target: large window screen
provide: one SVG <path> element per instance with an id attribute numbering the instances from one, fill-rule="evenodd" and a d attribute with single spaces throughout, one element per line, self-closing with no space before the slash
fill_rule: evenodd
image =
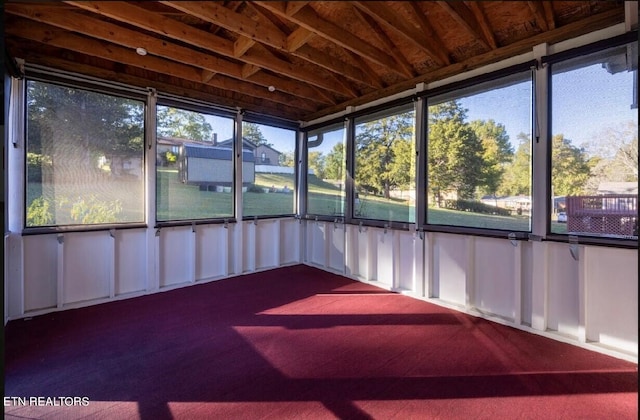
<path id="1" fill-rule="evenodd" d="M 514 231 L 530 231 L 531 191 L 531 152 L 532 76 L 530 70 L 521 73 L 428 99 L 427 174 L 427 224 Z"/>
<path id="2" fill-rule="evenodd" d="M 144 222 L 144 154 L 143 150 L 144 128 L 144 102 L 70 87 L 29 80 L 27 84 L 26 169 L 26 227 L 112 224 L 119 223 Z"/>
<path id="3" fill-rule="evenodd" d="M 412 103 L 355 119 L 355 148 L 354 182 L 355 188 L 353 207 L 353 218 L 388 221 L 415 222 L 415 196 L 416 192 L 415 181 L 416 165 L 415 142 L 415 114 L 414 107 Z"/>
<path id="4" fill-rule="evenodd" d="M 289 215 L 294 213 L 295 159 L 296 131 L 248 121 L 243 121 L 242 126 L 243 140 L 243 153 L 250 157 L 243 164 L 243 217 L 251 217 Z"/>
<path id="5" fill-rule="evenodd" d="M 234 161 L 233 157 L 234 119 L 170 106 L 157 106 L 156 185 L 156 217 L 158 221 L 175 221 L 233 217 L 233 209 Z"/>
<path id="6" fill-rule="evenodd" d="M 307 213 L 315 215 L 336 216 L 344 216 L 345 187 L 345 132 L 344 123 L 307 132 Z"/>
<path id="7" fill-rule="evenodd" d="M 552 154 L 551 175 L 552 201 L 550 229 L 552 233 L 621 238 L 638 238 L 637 218 L 638 180 L 638 141 L 637 78 L 638 42 L 630 44 L 553 64 L 551 68 L 551 143 Z"/>

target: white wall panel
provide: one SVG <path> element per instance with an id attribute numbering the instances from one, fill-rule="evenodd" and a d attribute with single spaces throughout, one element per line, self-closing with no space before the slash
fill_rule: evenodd
<path id="1" fill-rule="evenodd" d="M 521 324 L 526 325 L 530 327 L 532 324 L 532 300 L 533 266 L 534 262 L 532 256 L 533 251 L 532 243 L 525 241 L 520 241 L 519 246 L 522 246 L 521 273 L 521 320 Z"/>
<path id="2" fill-rule="evenodd" d="M 592 247 L 584 249 L 583 255 L 586 263 L 585 278 L 586 288 L 586 326 L 587 340 L 593 341 L 630 352 L 637 352 L 638 336 L 638 257 L 637 250 L 625 250 L 609 248 L 597 248 Z"/>
<path id="3" fill-rule="evenodd" d="M 376 261 L 376 273 L 375 277 L 377 282 L 389 287 L 393 287 L 395 276 L 394 277 L 395 272 L 394 268 L 397 263 L 395 259 L 394 246 L 394 235 L 392 230 L 385 230 L 377 228 L 375 229 L 376 247 L 375 251 Z"/>
<path id="4" fill-rule="evenodd" d="M 196 269 L 195 276 L 196 280 L 208 279 L 226 276 L 228 268 L 228 255 L 229 249 L 228 242 L 228 229 L 221 225 L 201 225 L 196 228 L 197 233 L 196 238 Z"/>
<path id="5" fill-rule="evenodd" d="M 62 301 L 63 305 L 110 297 L 110 285 L 113 278 L 113 269 L 114 247 L 113 240 L 107 231 L 95 232 L 71 233 L 64 234 L 64 242 L 58 246 L 63 247 L 62 290 Z"/>
<path id="6" fill-rule="evenodd" d="M 160 231 L 159 241 L 160 239 L 158 260 L 159 268 L 159 284 L 160 288 L 179 284 L 189 282 L 194 274 L 194 262 L 195 264 L 194 251 L 192 248 L 193 236 L 192 228 L 190 227 L 162 228 Z"/>
<path id="7" fill-rule="evenodd" d="M 568 244 L 548 243 L 549 273 L 548 296 L 548 307 L 547 328 L 573 337 L 578 337 L 580 300 L 579 291 L 579 263 L 573 259 L 570 253 Z"/>
<path id="8" fill-rule="evenodd" d="M 463 306 L 466 305 L 467 248 L 467 240 L 464 236 L 458 235 L 453 235 L 439 234 L 435 236 L 433 244 L 433 277 L 434 296 L 448 302 Z"/>
<path id="9" fill-rule="evenodd" d="M 416 234 L 410 232 L 400 231 L 396 231 L 395 234 L 397 238 L 398 252 L 398 261 L 396 287 L 405 291 L 417 292 L 416 286 L 418 279 L 418 270 L 419 266 L 418 262 L 421 258 L 422 250 L 422 242 Z"/>
<path id="10" fill-rule="evenodd" d="M 473 305 L 484 312 L 508 318 L 514 320 L 516 315 L 515 286 L 516 274 L 514 264 L 515 260 L 514 255 L 520 250 L 507 239 L 481 238 L 475 238 L 474 264 L 475 270 L 475 277 Z"/>
<path id="11" fill-rule="evenodd" d="M 146 230 L 130 230 L 120 230 L 115 233 L 115 284 L 114 291 L 116 296 L 129 293 L 143 291 L 146 289 L 147 263 L 147 254 L 146 247 L 147 241 Z"/>
<path id="12" fill-rule="evenodd" d="M 27 312 L 40 309 L 57 307 L 57 265 L 58 246 L 60 246 L 55 235 L 35 235 L 33 236 L 26 236 L 22 238 L 25 261 L 37 261 L 38 263 L 29 263 L 24 265 L 24 311 Z M 10 291 L 14 286 L 19 287 L 18 283 L 14 281 L 18 279 L 10 278 Z M 17 296 L 13 292 L 12 297 Z"/>
<path id="13" fill-rule="evenodd" d="M 278 246 L 280 247 L 280 264 L 287 264 L 300 263 L 301 261 L 303 245 L 301 242 L 300 234 L 302 225 L 300 221 L 295 219 L 282 219 L 280 222 L 280 234 L 281 240 Z"/>
<path id="14" fill-rule="evenodd" d="M 256 224 L 252 224 L 255 230 L 255 268 L 259 270 L 276 267 L 279 263 L 279 252 L 280 234 L 279 221 L 277 220 L 260 220 Z M 246 244 L 248 248 L 253 244 Z"/>
<path id="15" fill-rule="evenodd" d="M 325 250 L 326 244 L 326 233 L 325 235 L 326 225 L 324 222 L 316 221 L 307 222 L 307 240 L 309 241 L 307 259 L 310 263 L 321 266 L 326 266 L 326 254 Z"/>
<path id="16" fill-rule="evenodd" d="M 330 235 L 329 256 L 329 265 L 332 270 L 340 272 L 344 272 L 345 268 L 345 233 L 344 224 L 336 223 L 327 224 L 327 231 Z"/>

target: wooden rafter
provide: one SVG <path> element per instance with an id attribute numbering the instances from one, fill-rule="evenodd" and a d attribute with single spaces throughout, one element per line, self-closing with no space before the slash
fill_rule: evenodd
<path id="1" fill-rule="evenodd" d="M 438 1 L 438 4 L 450 14 L 452 18 L 480 42 L 486 49 L 497 49 L 497 44 L 490 30 L 481 24 L 482 21 L 476 18 L 478 14 L 469 9 L 464 2 L 456 2 Z"/>

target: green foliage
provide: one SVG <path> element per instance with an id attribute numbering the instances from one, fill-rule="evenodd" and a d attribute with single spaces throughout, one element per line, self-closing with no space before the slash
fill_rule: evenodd
<path id="1" fill-rule="evenodd" d="M 528 135 L 521 133 L 518 136 L 519 144 L 517 149 L 511 162 L 505 165 L 505 172 L 501 183 L 497 191 L 497 195 L 530 195 L 531 191 L 531 141 Z"/>
<path id="2" fill-rule="evenodd" d="M 571 140 L 567 139 L 561 134 L 552 137 L 552 183 L 554 191 L 554 195 L 565 196 L 582 194 L 586 183 L 589 177 L 591 169 L 584 150 L 572 145 Z"/>
<path id="3" fill-rule="evenodd" d="M 159 137 L 171 137 L 191 140 L 206 141 L 211 141 L 213 128 L 207 121 L 202 113 L 164 106 L 157 106 L 157 132 Z"/>
<path id="4" fill-rule="evenodd" d="M 28 152 L 27 155 L 27 177 L 28 182 L 42 182 L 42 177 L 43 173 L 52 169 L 52 161 L 50 156 L 40 154 L 36 153 Z"/>
<path id="5" fill-rule="evenodd" d="M 390 198 L 390 190 L 401 185 L 407 185 L 413 177 L 411 172 L 412 160 L 414 160 L 413 145 L 414 111 L 412 110 L 401 113 L 384 117 L 359 125 L 355 140 L 356 154 L 356 163 L 355 176 L 358 186 L 368 191 L 382 195 L 386 198 Z"/>
<path id="6" fill-rule="evenodd" d="M 481 189 L 484 194 L 495 194 L 501 184 L 506 168 L 506 164 L 512 160 L 514 153 L 504 126 L 491 119 L 487 121 L 476 120 L 470 123 L 471 127 L 474 131 L 482 143 L 484 151 L 482 156 L 483 164 L 483 169 Z"/>
<path id="7" fill-rule="evenodd" d="M 260 129 L 259 125 L 255 123 L 243 122 L 242 125 L 242 134 L 243 138 L 251 142 L 256 145 L 260 145 L 263 144 L 271 147 L 273 146 L 264 136 Z"/>
<path id="8" fill-rule="evenodd" d="M 81 224 L 115 223 L 119 221 L 118 217 L 122 210 L 122 205 L 119 200 L 107 201 L 100 200 L 94 195 L 84 198 L 80 198 L 72 205 L 70 213 L 73 220 Z"/>
<path id="9" fill-rule="evenodd" d="M 345 160 L 344 155 L 344 143 L 336 143 L 333 147 L 327 156 L 325 160 L 325 179 L 342 180 L 344 175 Z"/>
<path id="10" fill-rule="evenodd" d="M 54 224 L 54 216 L 51 210 L 52 205 L 50 201 L 42 197 L 38 197 L 32 201 L 27 210 L 27 215 L 26 226 L 46 226 Z"/>
<path id="11" fill-rule="evenodd" d="M 252 184 L 247 187 L 247 192 L 256 193 L 264 193 L 263 187 L 255 185 L 256 184 Z"/>
<path id="12" fill-rule="evenodd" d="M 311 169 L 316 176 L 321 179 L 325 179 L 325 161 L 326 159 L 322 152 L 316 151 L 312 151 L 308 153 L 308 168 Z"/>
<path id="13" fill-rule="evenodd" d="M 170 151 L 166 151 L 165 156 L 166 162 L 169 164 L 175 164 L 177 161 L 177 155 L 174 153 Z"/>
<path id="14" fill-rule="evenodd" d="M 451 101 L 429 107 L 428 164 L 428 188 L 436 203 L 440 206 L 442 202 L 442 197 L 444 193 L 453 191 L 457 192 L 459 198 L 469 198 L 473 197 L 476 187 L 482 184 L 484 164 L 483 159 L 484 149 L 482 143 L 466 119 L 466 112 L 457 101 Z"/>
<path id="15" fill-rule="evenodd" d="M 471 200 L 452 200 L 446 199 L 448 200 L 444 200 L 444 208 L 453 210 L 464 211 L 486 214 L 499 215 L 507 216 L 511 215 L 511 211 L 507 209 L 497 207 L 485 204 L 479 201 Z"/>

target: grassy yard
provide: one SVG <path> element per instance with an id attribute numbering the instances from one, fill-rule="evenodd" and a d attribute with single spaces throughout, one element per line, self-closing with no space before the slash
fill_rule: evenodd
<path id="1" fill-rule="evenodd" d="M 157 212 L 159 221 L 182 220 L 233 217 L 233 194 L 229 192 L 220 192 L 203 189 L 196 185 L 186 185 L 179 181 L 177 169 L 159 168 L 157 180 Z M 143 196 L 140 182 L 122 181 L 111 181 L 98 188 L 94 184 L 90 190 L 80 184 L 72 188 L 57 186 L 55 196 L 84 197 L 95 196 L 104 201 L 120 200 L 122 210 L 118 217 L 118 221 L 142 221 Z M 460 226 L 518 231 L 529 231 L 529 219 L 526 215 L 502 216 L 490 215 L 436 208 L 428 208 L 428 223 L 440 225 Z M 360 194 L 356 217 L 360 218 L 399 222 L 414 223 L 414 207 L 407 201 L 396 199 L 387 199 L 371 195 Z M 293 194 L 289 192 L 257 192 L 248 191 L 243 193 L 243 215 L 247 217 L 292 214 L 294 210 Z M 308 213 L 332 216 L 341 216 L 344 194 L 338 186 L 310 175 L 308 189 Z M 281 191 L 286 187 L 293 192 L 294 182 L 293 175 L 256 173 L 255 185 L 268 190 L 272 188 Z M 56 224 L 76 223 L 60 209 L 56 209 Z M 37 185 L 29 184 L 27 193 L 30 200 L 40 195 Z M 566 233 L 566 224 L 552 223 L 552 231 L 556 233 Z"/>

